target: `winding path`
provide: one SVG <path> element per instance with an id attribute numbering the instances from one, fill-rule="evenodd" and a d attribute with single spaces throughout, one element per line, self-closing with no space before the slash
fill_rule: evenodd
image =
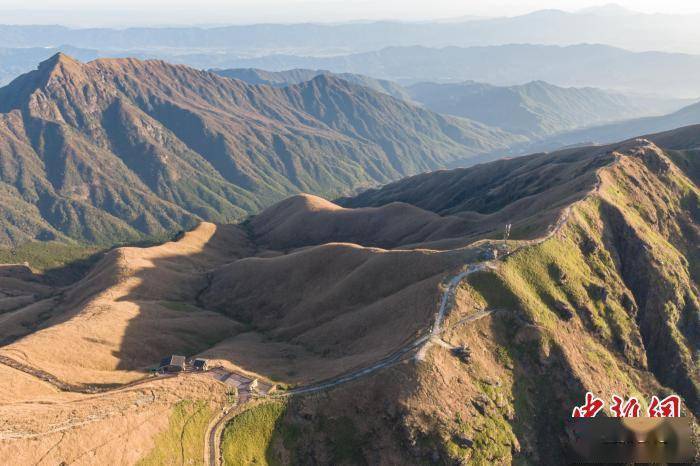
<path id="1" fill-rule="evenodd" d="M 295 395 L 311 393 L 328 389 L 360 378 L 382 369 L 392 366 L 404 360 L 404 356 L 414 350 L 419 348 L 444 331 L 444 329 L 436 333 L 431 333 L 417 339 L 401 348 L 390 355 L 369 366 L 326 381 L 287 391 L 283 394 L 269 395 L 271 397 L 287 397 Z M 456 323 L 455 325 L 476 321 L 489 315 L 496 310 L 481 310 Z"/>
<path id="2" fill-rule="evenodd" d="M 234 417 L 241 413 L 236 410 L 236 404 L 223 410 L 219 416 L 213 419 L 208 428 L 208 431 L 205 437 L 205 464 L 212 466 L 217 466 L 222 462 L 222 458 L 220 449 L 221 443 L 221 435 L 226 424 Z"/>
<path id="3" fill-rule="evenodd" d="M 367 376 L 377 371 L 391 367 L 405 360 L 407 355 L 416 350 L 416 359 L 422 360 L 432 342 L 444 347 L 450 346 L 445 342 L 440 340 L 440 335 L 448 329 L 477 321 L 503 309 L 483 309 L 463 318 L 446 328 L 443 327 L 443 322 L 452 310 L 455 303 L 454 297 L 461 282 L 471 274 L 495 268 L 495 262 L 502 260 L 523 248 L 538 244 L 550 238 L 560 230 L 566 223 L 571 211 L 571 206 L 567 206 L 560 214 L 555 223 L 551 225 L 546 234 L 539 238 L 525 243 L 494 261 L 486 261 L 467 264 L 465 269 L 456 274 L 451 278 L 442 294 L 439 307 L 429 331 L 426 335 L 419 337 L 387 356 L 370 365 L 324 381 L 318 382 L 277 394 L 270 394 L 260 398 L 277 399 L 323 391 Z M 221 434 L 227 422 L 241 412 L 237 409 L 232 409 L 223 413 L 216 421 L 212 423 L 207 435 L 205 452 L 208 456 L 206 463 L 210 466 L 220 466 L 222 459 L 221 450 Z M 600 186 L 598 182 L 594 191 Z"/>
<path id="4" fill-rule="evenodd" d="M 459 285 L 470 274 L 484 270 L 492 266 L 491 262 L 480 262 L 468 265 L 467 269 L 454 276 L 443 293 L 438 311 L 429 333 L 410 342 L 394 352 L 370 365 L 328 380 L 293 389 L 279 394 L 270 394 L 260 398 L 287 398 L 292 396 L 320 392 L 362 378 L 380 370 L 393 366 L 405 360 L 407 355 L 416 350 L 424 352 L 432 340 L 439 339 L 439 335 L 450 328 L 474 322 L 488 316 L 500 309 L 486 309 L 480 310 L 456 322 L 447 328 L 443 328 L 442 323 L 451 310 L 454 303 L 454 296 Z M 216 421 L 212 422 L 206 436 L 205 451 L 208 456 L 206 463 L 210 466 L 217 466 L 221 464 L 222 457 L 220 449 L 221 443 L 220 439 L 223 428 L 227 422 L 238 414 L 237 410 L 233 409 L 223 412 Z"/>

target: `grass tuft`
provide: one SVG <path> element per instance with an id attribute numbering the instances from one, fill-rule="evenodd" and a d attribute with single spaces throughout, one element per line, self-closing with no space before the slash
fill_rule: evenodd
<path id="1" fill-rule="evenodd" d="M 247 466 L 252 464 L 264 466 L 268 465 L 272 466 L 282 464 L 280 460 L 271 452 L 271 448 L 276 428 L 287 407 L 283 402 L 270 402 L 253 407 L 235 417 L 226 425 L 222 438 L 222 453 L 225 466 Z"/>
<path id="2" fill-rule="evenodd" d="M 203 465 L 204 440 L 212 412 L 209 402 L 184 400 L 176 404 L 171 413 L 168 429 L 157 436 L 153 450 L 137 464 L 140 466 L 186 465 Z"/>

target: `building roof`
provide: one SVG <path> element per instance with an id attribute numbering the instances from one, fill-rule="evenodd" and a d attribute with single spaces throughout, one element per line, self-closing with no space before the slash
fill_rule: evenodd
<path id="1" fill-rule="evenodd" d="M 203 367 L 207 365 L 207 360 L 205 359 L 198 358 L 193 361 L 193 365 L 195 368 L 199 368 Z"/>
<path id="2" fill-rule="evenodd" d="M 170 356 L 162 359 L 161 363 L 161 367 L 166 366 L 179 366 L 184 367 L 186 359 L 185 356 L 173 355 Z"/>

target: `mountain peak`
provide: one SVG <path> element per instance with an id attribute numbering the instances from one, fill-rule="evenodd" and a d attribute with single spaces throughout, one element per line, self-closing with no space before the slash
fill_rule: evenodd
<path id="1" fill-rule="evenodd" d="M 51 73 L 56 70 L 62 68 L 79 68 L 82 64 L 82 63 L 62 52 L 59 52 L 45 60 L 39 64 L 38 68 L 39 70 Z"/>
<path id="2" fill-rule="evenodd" d="M 54 80 L 63 78 L 65 81 L 70 76 L 71 80 L 76 80 L 76 76 L 83 74 L 82 70 L 83 64 L 77 60 L 61 52 L 59 52 L 39 64 L 35 77 L 36 79 L 37 87 L 42 87 L 48 85 Z"/>
<path id="3" fill-rule="evenodd" d="M 77 60 L 71 57 L 65 53 L 60 51 L 40 63 L 40 67 L 46 64 L 65 63 L 77 63 Z"/>
<path id="4" fill-rule="evenodd" d="M 82 63 L 63 53 L 59 52 L 39 64 L 37 69 L 18 77 L 5 87 L 0 88 L 0 112 L 6 112 L 19 107 L 27 101 L 29 95 L 38 89 L 43 88 L 57 79 L 68 76 L 74 76 L 82 71 Z"/>
<path id="5" fill-rule="evenodd" d="M 296 86 L 313 88 L 323 90 L 332 90 L 346 92 L 354 91 L 355 92 L 360 92 L 364 90 L 364 88 L 356 85 L 341 77 L 331 74 L 326 74 L 322 73 L 315 76 L 311 79 L 300 83 Z"/>

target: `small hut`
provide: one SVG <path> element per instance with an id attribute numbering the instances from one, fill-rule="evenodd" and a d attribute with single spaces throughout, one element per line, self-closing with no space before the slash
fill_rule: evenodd
<path id="1" fill-rule="evenodd" d="M 185 356 L 173 355 L 162 359 L 159 369 L 160 372 L 174 373 L 184 371 L 186 367 L 186 360 Z"/>
<path id="2" fill-rule="evenodd" d="M 207 371 L 208 369 L 208 361 L 205 359 L 200 358 L 196 358 L 192 363 L 192 368 L 196 371 Z"/>

